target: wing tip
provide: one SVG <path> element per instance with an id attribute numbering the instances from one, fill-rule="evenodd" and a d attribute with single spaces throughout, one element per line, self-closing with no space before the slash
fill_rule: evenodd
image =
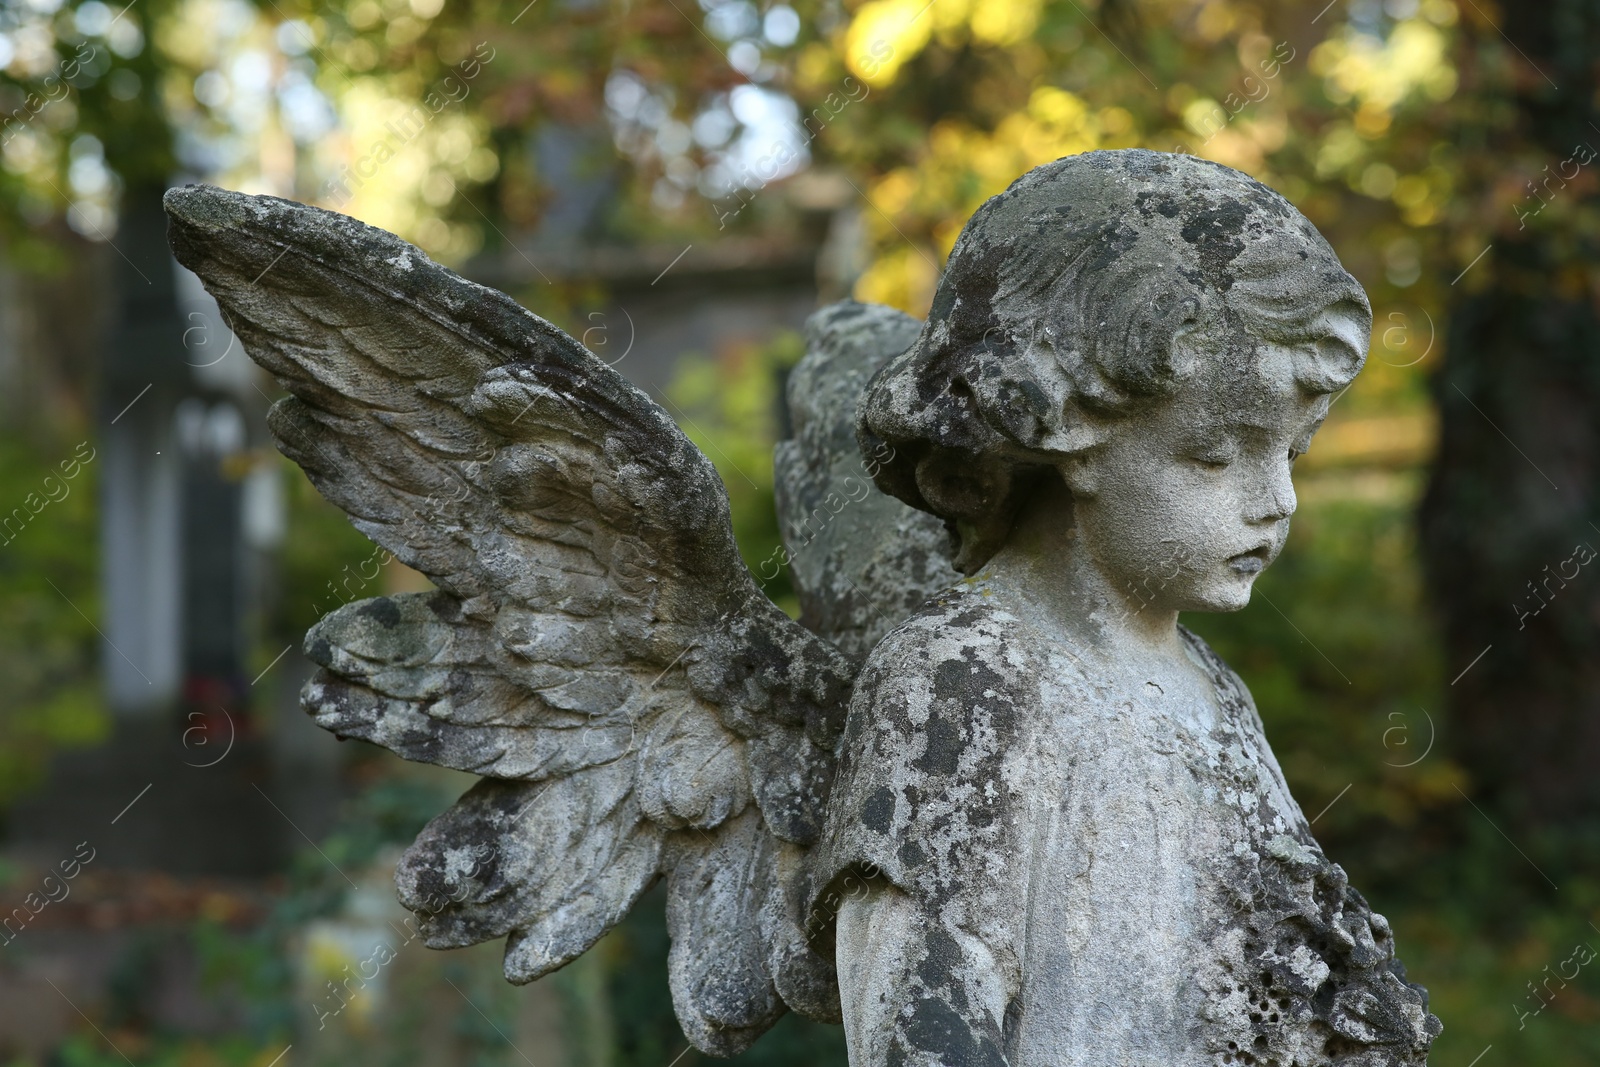
<path id="1" fill-rule="evenodd" d="M 163 206 L 168 216 L 175 224 L 192 229 L 213 230 L 231 227 L 243 220 L 243 194 L 235 193 L 205 184 L 192 184 L 168 189 L 163 196 Z"/>

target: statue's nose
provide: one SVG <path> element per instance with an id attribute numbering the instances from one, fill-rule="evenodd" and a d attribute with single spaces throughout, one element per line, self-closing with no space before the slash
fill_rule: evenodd
<path id="1" fill-rule="evenodd" d="M 1292 516 L 1298 505 L 1288 463 L 1274 463 L 1264 475 L 1253 496 L 1252 512 L 1247 517 L 1252 523 L 1270 523 L 1284 520 Z"/>

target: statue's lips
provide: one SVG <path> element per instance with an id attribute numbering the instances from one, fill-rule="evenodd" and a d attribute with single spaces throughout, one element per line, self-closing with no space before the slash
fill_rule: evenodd
<path id="1" fill-rule="evenodd" d="M 1261 546 L 1255 549 L 1229 557 L 1228 566 L 1237 574 L 1244 576 L 1259 574 L 1265 567 L 1270 560 L 1271 550 L 1270 546 Z"/>

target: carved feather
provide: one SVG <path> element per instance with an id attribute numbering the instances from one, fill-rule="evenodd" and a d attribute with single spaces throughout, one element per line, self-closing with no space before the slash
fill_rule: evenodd
<path id="1" fill-rule="evenodd" d="M 865 387 L 877 369 L 906 350 L 917 337 L 922 322 L 888 306 L 844 301 L 816 311 L 805 324 L 806 355 L 789 376 L 786 396 L 794 438 L 779 443 L 775 453 L 775 493 L 786 558 L 802 606 L 801 622 L 851 655 L 863 658 L 889 630 L 916 611 L 927 598 L 961 578 L 949 563 L 946 548 L 949 538 L 941 521 L 875 489 L 872 467 L 892 456 L 864 457 L 856 440 L 856 407 Z"/>

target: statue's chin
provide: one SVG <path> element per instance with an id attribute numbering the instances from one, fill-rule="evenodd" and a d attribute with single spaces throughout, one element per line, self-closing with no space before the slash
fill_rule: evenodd
<path id="1" fill-rule="evenodd" d="M 1249 606 L 1253 584 L 1258 572 L 1240 575 L 1230 572 L 1208 585 L 1183 610 L 1196 612 L 1217 613 L 1235 612 Z"/>

